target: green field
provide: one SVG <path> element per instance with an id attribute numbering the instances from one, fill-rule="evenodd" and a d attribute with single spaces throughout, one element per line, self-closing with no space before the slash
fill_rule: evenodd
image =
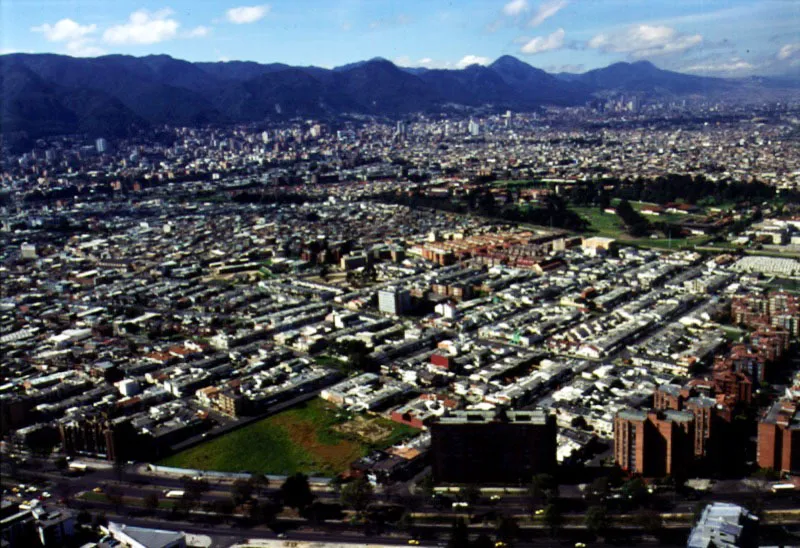
<path id="1" fill-rule="evenodd" d="M 276 474 L 291 474 L 299 472 L 315 476 L 332 476 L 346 470 L 351 463 L 374 449 L 388 447 L 418 432 L 416 429 L 381 418 L 367 415 L 349 415 L 321 399 L 316 399 L 302 405 L 264 419 L 162 460 L 159 465 L 206 470 Z"/>
<path id="2" fill-rule="evenodd" d="M 625 227 L 620 217 L 615 214 L 607 213 L 596 207 L 572 207 L 571 209 L 581 217 L 588 223 L 588 231 L 596 233 L 601 236 L 616 238 L 626 235 Z"/>

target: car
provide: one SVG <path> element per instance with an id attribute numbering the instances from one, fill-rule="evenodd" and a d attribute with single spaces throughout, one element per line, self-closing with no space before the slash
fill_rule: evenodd
<path id="1" fill-rule="evenodd" d="M 100 487 L 94 487 L 96 488 L 92 489 L 92 492 L 100 494 L 101 493 L 103 493 L 103 489 Z"/>
<path id="2" fill-rule="evenodd" d="M 279 533 L 276 538 L 283 539 L 287 538 L 287 537 L 286 533 Z"/>
<path id="3" fill-rule="evenodd" d="M 537 516 L 543 515 L 545 512 L 545 510 L 543 509 L 538 509 L 533 513 Z"/>
<path id="4" fill-rule="evenodd" d="M 587 545 L 585 543 L 581 542 L 577 542 L 576 544 L 575 542 L 574 548 L 586 548 Z"/>
<path id="5" fill-rule="evenodd" d="M 502 541 L 496 541 L 494 545 L 495 547 L 496 548 L 504 548 L 508 546 L 508 545 L 506 542 Z"/>
<path id="6" fill-rule="evenodd" d="M 493 495 L 490 497 L 490 501 L 495 502 L 501 500 L 502 497 L 499 495 Z"/>
<path id="7" fill-rule="evenodd" d="M 52 495 L 49 492 L 45 491 L 43 493 L 42 491 L 41 497 L 43 497 L 45 499 L 51 498 Z"/>
<path id="8" fill-rule="evenodd" d="M 417 546 L 420 545 L 420 541 L 412 538 L 408 540 L 408 544 L 411 545 Z"/>

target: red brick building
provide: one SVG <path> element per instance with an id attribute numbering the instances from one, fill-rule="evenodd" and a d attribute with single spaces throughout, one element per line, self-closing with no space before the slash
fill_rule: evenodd
<path id="1" fill-rule="evenodd" d="M 645 477 L 682 476 L 687 474 L 693 461 L 693 451 L 695 432 L 693 414 L 685 411 L 667 410 L 652 410 L 648 411 L 626 410 L 618 413 L 614 422 L 614 447 L 615 461 L 623 471 L 633 474 L 639 474 Z"/>
<path id="2" fill-rule="evenodd" d="M 783 472 L 800 472 L 800 413 L 798 413 L 800 406 L 797 401 L 785 399 L 777 402 L 773 405 L 759 423 L 757 460 L 760 467 Z"/>

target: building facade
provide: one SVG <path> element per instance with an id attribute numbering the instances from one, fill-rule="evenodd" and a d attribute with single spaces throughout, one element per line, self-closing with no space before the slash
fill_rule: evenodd
<path id="1" fill-rule="evenodd" d="M 455 411 L 430 424 L 432 439 L 431 450 L 434 480 L 438 482 L 455 483 L 515 484 L 529 481 L 536 474 L 553 472 L 556 465 L 556 424 L 554 416 L 542 410 L 529 411 L 502 411 L 498 413 L 477 411 Z"/>

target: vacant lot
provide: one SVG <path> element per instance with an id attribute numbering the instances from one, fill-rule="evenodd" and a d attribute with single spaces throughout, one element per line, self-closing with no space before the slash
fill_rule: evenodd
<path id="1" fill-rule="evenodd" d="M 297 407 L 267 418 L 167 458 L 158 464 L 204 470 L 239 472 L 244 470 L 272 474 L 289 474 L 300 472 L 316 476 L 332 476 L 347 469 L 352 462 L 368 453 L 371 449 L 387 447 L 418 431 L 412 428 L 394 423 L 382 418 L 365 415 L 350 416 L 319 398 Z"/>

